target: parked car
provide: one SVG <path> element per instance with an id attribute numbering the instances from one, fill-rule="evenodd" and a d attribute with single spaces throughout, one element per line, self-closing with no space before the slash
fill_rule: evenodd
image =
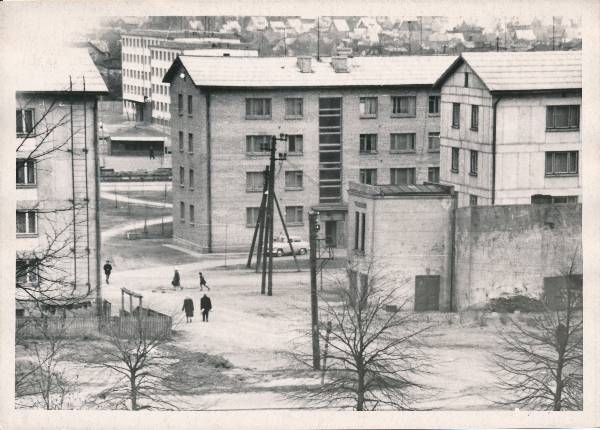
<path id="1" fill-rule="evenodd" d="M 290 246 L 285 235 L 281 235 L 273 239 L 273 253 L 277 256 L 291 255 L 292 251 Z M 290 236 L 290 238 L 294 252 L 301 255 L 307 254 L 307 253 L 310 248 L 308 242 L 304 241 L 299 237 L 295 236 Z"/>

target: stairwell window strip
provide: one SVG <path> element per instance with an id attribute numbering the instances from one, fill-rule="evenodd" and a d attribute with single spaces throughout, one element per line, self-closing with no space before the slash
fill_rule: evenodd
<path id="1" fill-rule="evenodd" d="M 37 234 L 37 215 L 36 211 L 30 210 L 26 211 L 16 211 L 16 229 L 17 235 L 33 235 Z"/>

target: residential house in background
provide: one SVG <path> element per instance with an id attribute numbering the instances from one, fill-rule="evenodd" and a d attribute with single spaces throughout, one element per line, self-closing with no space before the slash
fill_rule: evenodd
<path id="1" fill-rule="evenodd" d="M 40 51 L 27 55 L 18 78 L 16 100 L 16 243 L 17 314 L 23 315 L 66 304 L 92 304 L 101 298 L 99 253 L 100 237 L 98 214 L 98 153 L 97 126 L 98 96 L 108 94 L 107 88 L 86 49 L 58 47 L 52 50 Z"/>
<path id="2" fill-rule="evenodd" d="M 263 171 L 268 162 L 271 136 L 288 135 L 287 141 L 278 143 L 277 152 L 286 153 L 288 158 L 279 165 L 276 183 L 277 195 L 291 234 L 307 237 L 307 212 L 312 209 L 319 210 L 323 233 L 333 246 L 346 246 L 347 183 L 354 181 L 372 184 L 416 184 L 439 181 L 439 94 L 431 89 L 433 84 L 455 58 L 442 56 L 327 58 L 317 61 L 310 57 L 286 58 L 219 58 L 179 56 L 165 75 L 164 82 L 170 84 L 173 150 L 174 241 L 207 253 L 229 249 L 247 250 L 252 239 L 263 187 Z M 276 222 L 276 233 L 283 229 Z"/>
<path id="3" fill-rule="evenodd" d="M 267 18 L 263 16 L 251 16 L 246 26 L 246 30 L 249 31 L 261 31 L 267 29 L 269 26 L 269 22 Z"/>
<path id="4" fill-rule="evenodd" d="M 458 206 L 521 204 L 543 201 L 561 203 L 581 201 L 582 191 L 579 159 L 581 148 L 580 115 L 582 80 L 581 51 L 549 51 L 551 52 L 464 53 L 445 71 L 435 85 L 441 92 L 441 129 L 440 178 L 442 183 L 453 185 L 458 193 Z"/>

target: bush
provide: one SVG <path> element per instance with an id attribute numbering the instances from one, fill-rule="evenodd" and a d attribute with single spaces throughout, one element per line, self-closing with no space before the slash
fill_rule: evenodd
<path id="1" fill-rule="evenodd" d="M 533 298 L 522 295 L 514 295 L 516 296 L 494 298 L 490 300 L 487 306 L 487 310 L 491 312 L 506 313 L 513 313 L 514 311 L 529 312 L 541 312 L 544 308 L 542 302 L 538 299 Z"/>

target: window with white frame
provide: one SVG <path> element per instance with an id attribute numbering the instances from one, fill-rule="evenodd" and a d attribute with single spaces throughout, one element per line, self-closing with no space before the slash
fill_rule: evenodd
<path id="1" fill-rule="evenodd" d="M 416 169 L 414 168 L 391 168 L 390 171 L 390 180 L 391 184 L 396 185 L 415 185 Z"/>
<path id="2" fill-rule="evenodd" d="M 303 98 L 285 98 L 285 118 L 303 118 Z"/>
<path id="3" fill-rule="evenodd" d="M 180 182 L 180 186 L 183 187 L 185 184 L 185 170 L 183 166 L 180 166 L 179 169 Z"/>
<path id="4" fill-rule="evenodd" d="M 429 132 L 428 135 L 428 151 L 431 152 L 439 152 L 440 148 L 440 132 Z"/>
<path id="5" fill-rule="evenodd" d="M 440 96 L 429 96 L 428 103 L 428 113 L 431 115 L 438 115 L 439 113 L 440 101 Z"/>
<path id="6" fill-rule="evenodd" d="M 261 170 L 257 172 L 246 172 L 246 192 L 262 192 L 264 187 L 264 174 Z"/>
<path id="7" fill-rule="evenodd" d="M 193 137 L 193 133 L 188 133 L 188 153 L 192 154 L 194 152 Z"/>
<path id="8" fill-rule="evenodd" d="M 477 176 L 478 172 L 478 151 L 472 150 L 470 152 L 470 170 L 469 174 L 472 176 Z"/>
<path id="9" fill-rule="evenodd" d="M 469 205 L 472 206 L 477 206 L 478 202 L 478 196 L 476 195 L 469 195 Z"/>
<path id="10" fill-rule="evenodd" d="M 360 183 L 372 185 L 375 185 L 377 182 L 377 169 L 360 169 L 359 173 L 359 177 Z"/>
<path id="11" fill-rule="evenodd" d="M 578 174 L 578 151 L 558 151 L 556 152 L 546 152 L 545 169 L 545 176 L 570 176 Z"/>
<path id="12" fill-rule="evenodd" d="M 255 119 L 258 118 L 267 119 L 271 117 L 271 98 L 246 98 L 246 118 L 251 118 Z"/>
<path id="13" fill-rule="evenodd" d="M 16 185 L 36 185 L 36 172 L 35 165 L 36 165 L 34 160 L 20 159 L 16 159 Z"/>
<path id="14" fill-rule="evenodd" d="M 460 104 L 458 103 L 453 103 L 452 106 L 452 121 L 451 126 L 454 128 L 460 128 Z"/>
<path id="15" fill-rule="evenodd" d="M 190 190 L 193 190 L 194 188 L 194 171 L 193 169 L 189 169 L 189 186 Z"/>
<path id="16" fill-rule="evenodd" d="M 392 116 L 407 116 L 409 117 L 416 116 L 416 96 L 392 96 Z"/>
<path id="17" fill-rule="evenodd" d="M 285 171 L 285 190 L 301 190 L 303 187 L 303 171 Z"/>
<path id="18" fill-rule="evenodd" d="M 178 135 L 179 151 L 182 152 L 184 151 L 184 133 L 181 131 L 179 131 Z"/>
<path id="19" fill-rule="evenodd" d="M 392 133 L 390 136 L 390 151 L 395 152 L 415 152 L 416 133 Z"/>
<path id="20" fill-rule="evenodd" d="M 440 170 L 439 167 L 428 167 L 428 182 L 437 183 L 439 183 L 439 174 Z"/>
<path id="21" fill-rule="evenodd" d="M 23 135 L 34 132 L 34 109 L 16 109 L 16 133 L 19 135 Z"/>
<path id="22" fill-rule="evenodd" d="M 288 135 L 288 154 L 302 154 L 303 152 L 303 136 L 301 135 Z"/>
<path id="23" fill-rule="evenodd" d="M 361 118 L 373 118 L 377 117 L 378 103 L 377 97 L 360 97 L 359 102 L 359 110 Z"/>
<path id="24" fill-rule="evenodd" d="M 373 153 L 377 151 L 377 134 L 360 134 L 360 145 L 359 147 L 360 153 Z"/>
<path id="25" fill-rule="evenodd" d="M 16 211 L 16 230 L 17 234 L 37 234 L 37 215 L 36 211 L 31 210 L 23 211 Z"/>
<path id="26" fill-rule="evenodd" d="M 260 153 L 267 154 L 270 152 L 271 142 L 271 136 L 265 135 L 251 135 L 246 137 L 246 152 L 253 154 Z"/>
<path id="27" fill-rule="evenodd" d="M 451 170 L 454 174 L 459 172 L 459 148 L 451 148 Z"/>
<path id="28" fill-rule="evenodd" d="M 246 226 L 249 227 L 255 227 L 256 224 L 258 220 L 260 208 L 258 207 L 247 207 L 246 210 Z"/>
<path id="29" fill-rule="evenodd" d="M 475 131 L 478 130 L 479 118 L 479 106 L 475 105 L 471 105 L 471 125 L 470 129 Z"/>
<path id="30" fill-rule="evenodd" d="M 18 285 L 31 284 L 37 284 L 39 281 L 39 260 L 33 259 L 16 259 L 16 281 Z"/>
<path id="31" fill-rule="evenodd" d="M 303 224 L 303 206 L 286 206 L 285 211 L 286 223 L 289 225 L 299 225 Z"/>

